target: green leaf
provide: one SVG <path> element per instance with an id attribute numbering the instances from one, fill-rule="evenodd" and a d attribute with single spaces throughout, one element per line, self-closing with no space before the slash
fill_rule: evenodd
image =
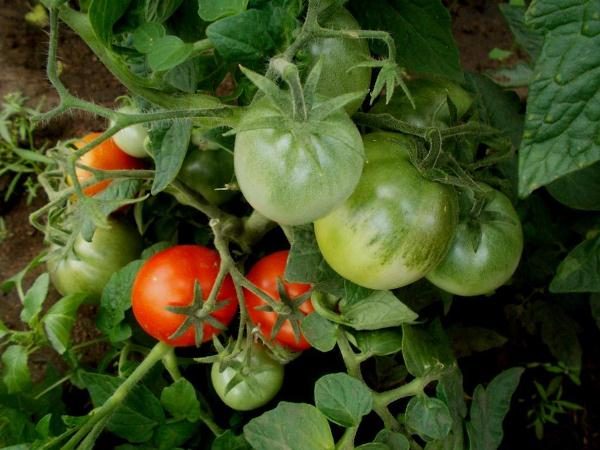
<path id="1" fill-rule="evenodd" d="M 32 442 L 38 437 L 34 426 L 27 414 L 15 408 L 4 405 L 0 402 L 0 416 L 2 424 L 0 428 L 0 444 L 4 450 L 6 449 L 5 444 L 20 442 Z M 16 450 L 30 450 L 30 444 L 25 444 L 17 446 Z"/>
<path id="2" fill-rule="evenodd" d="M 368 443 L 360 445 L 354 448 L 357 450 L 390 450 L 390 447 L 384 443 L 372 442 L 373 443 Z"/>
<path id="3" fill-rule="evenodd" d="M 47 336 L 53 348 L 61 355 L 70 347 L 71 331 L 76 319 L 77 311 L 79 307 L 86 299 L 86 294 L 81 294 L 77 293 L 64 297 L 51 306 L 43 318 L 44 328 Z"/>
<path id="4" fill-rule="evenodd" d="M 448 329 L 448 333 L 451 341 L 454 352 L 457 358 L 468 356 L 478 352 L 483 352 L 494 348 L 501 347 L 507 342 L 507 338 L 501 335 L 494 330 L 475 326 L 455 326 Z"/>
<path id="5" fill-rule="evenodd" d="M 191 422 L 195 422 L 199 420 L 200 416 L 200 404 L 197 398 L 194 386 L 184 378 L 180 378 L 171 385 L 163 388 L 160 399 L 163 406 L 170 414 L 176 418 L 184 418 Z"/>
<path id="6" fill-rule="evenodd" d="M 49 284 L 49 273 L 42 273 L 34 282 L 25 295 L 23 304 L 23 308 L 20 315 L 21 320 L 31 326 L 33 324 L 41 310 L 43 303 L 47 296 Z"/>
<path id="7" fill-rule="evenodd" d="M 248 4 L 248 0 L 198 0 L 198 15 L 204 20 L 208 22 L 212 22 L 224 17 L 236 15 L 246 10 Z"/>
<path id="8" fill-rule="evenodd" d="M 590 307 L 593 319 L 594 319 L 599 330 L 600 328 L 600 294 L 594 294 L 590 295 Z"/>
<path id="9" fill-rule="evenodd" d="M 390 355 L 399 352 L 402 347 L 402 328 L 388 328 L 386 329 L 367 331 L 357 331 L 352 333 L 356 342 L 357 347 L 365 354 L 375 356 L 381 356 Z"/>
<path id="10" fill-rule="evenodd" d="M 600 211 L 600 162 L 597 162 L 592 165 L 564 176 L 546 186 L 547 190 L 556 200 L 569 207 L 575 209 L 591 211 Z"/>
<path id="11" fill-rule="evenodd" d="M 245 440 L 243 435 L 235 435 L 232 430 L 226 430 L 223 434 L 219 435 L 212 443 L 211 450 L 251 450 L 250 446 Z"/>
<path id="12" fill-rule="evenodd" d="M 186 421 L 176 421 L 178 422 L 166 423 L 158 426 L 155 430 L 153 440 L 159 450 L 172 450 L 183 445 L 194 435 L 199 432 L 199 427 L 197 423 L 193 423 Z"/>
<path id="13" fill-rule="evenodd" d="M 478 384 L 474 392 L 470 412 L 471 421 L 467 423 L 467 430 L 470 441 L 470 450 L 496 450 L 502 441 L 503 435 L 502 423 L 506 414 L 509 410 L 511 398 L 518 385 L 524 369 L 516 367 L 504 371 L 495 377 L 486 388 Z"/>
<path id="14" fill-rule="evenodd" d="M 107 335 L 110 341 L 114 343 L 122 341 L 131 336 L 131 329 L 129 325 L 124 323 L 126 310 L 127 312 L 131 306 L 131 290 L 136 276 L 144 261 L 137 260 L 128 264 L 118 271 L 113 274 L 104 288 L 96 321 L 97 328 Z"/>
<path id="15" fill-rule="evenodd" d="M 144 16 L 147 22 L 164 23 L 177 9 L 181 5 L 183 0 L 145 0 Z"/>
<path id="16" fill-rule="evenodd" d="M 298 450 L 334 450 L 335 444 L 327 420 L 323 414 L 312 405 L 301 403 L 280 402 L 276 408 L 253 419 L 244 427 L 244 436 L 250 445 L 256 450 L 271 450 L 275 449 Z"/>
<path id="17" fill-rule="evenodd" d="M 452 426 L 452 418 L 449 410 L 446 404 L 442 401 L 436 398 L 431 398 L 424 395 L 420 395 L 411 398 L 406 409 L 405 422 L 408 427 L 413 430 L 426 440 L 444 439 L 449 433 Z"/>
<path id="18" fill-rule="evenodd" d="M 149 53 L 160 39 L 164 37 L 166 33 L 166 31 L 163 25 L 156 23 L 144 23 L 133 32 L 132 36 L 134 48 L 141 53 Z"/>
<path id="19" fill-rule="evenodd" d="M 462 427 L 462 419 L 466 417 L 467 410 L 463 388 L 463 378 L 460 371 L 457 367 L 444 373 L 440 378 L 436 387 L 436 396 L 447 405 L 452 416 L 459 422 L 459 426 Z"/>
<path id="20" fill-rule="evenodd" d="M 31 378 L 27 362 L 28 362 L 28 356 L 26 348 L 20 345 L 12 345 L 7 347 L 1 357 L 2 363 L 3 374 L 2 378 L 9 394 L 24 391 L 31 386 Z"/>
<path id="21" fill-rule="evenodd" d="M 92 0 L 88 12 L 91 25 L 96 35 L 104 45 L 110 47 L 113 32 L 112 31 L 114 25 L 125 12 L 130 4 L 131 0 L 113 1 L 115 0 Z"/>
<path id="22" fill-rule="evenodd" d="M 600 292 L 600 233 L 593 238 L 586 240 L 573 249 L 560 264 L 556 274 L 550 284 L 550 291 L 555 293 L 562 292 Z"/>
<path id="23" fill-rule="evenodd" d="M 337 326 L 317 313 L 312 313 L 303 319 L 301 325 L 302 333 L 311 346 L 322 352 L 327 352 L 332 350 L 336 344 L 336 340 Z"/>
<path id="24" fill-rule="evenodd" d="M 363 382 L 344 373 L 334 373 L 325 375 L 317 380 L 314 390 L 315 404 L 320 411 L 327 416 L 329 420 L 343 427 L 351 427 L 359 425 L 363 417 L 371 411 L 373 406 L 373 401 L 370 389 Z"/>
<path id="25" fill-rule="evenodd" d="M 10 330 L 0 319 L 0 340 L 10 332 Z"/>
<path id="26" fill-rule="evenodd" d="M 165 189 L 176 177 L 180 170 L 187 151 L 192 131 L 191 119 L 175 120 L 168 129 L 162 140 L 160 147 L 155 149 L 154 157 L 156 165 L 156 172 L 154 181 L 151 190 L 153 196 Z"/>
<path id="27" fill-rule="evenodd" d="M 543 43 L 543 35 L 526 24 L 525 17 L 525 13 L 526 9 L 524 7 L 503 3 L 498 5 L 499 8 L 507 22 L 517 43 L 526 50 L 533 60 L 537 59 L 541 51 Z"/>
<path id="28" fill-rule="evenodd" d="M 461 81 L 463 77 L 459 59 L 459 52 L 452 35 L 450 15 L 447 10 L 439 0 L 372 0 L 368 2 L 357 0 L 352 0 L 349 5 L 350 10 L 360 23 L 363 29 L 384 30 L 390 33 L 396 43 L 396 60 L 398 64 L 412 72 L 436 74 Z M 386 50 L 381 41 L 373 41 L 372 49 L 379 55 L 385 54 Z"/>
<path id="29" fill-rule="evenodd" d="M 600 159 L 600 123 L 597 119 L 600 115 L 600 78 L 599 74 L 600 60 L 600 24 L 597 2 L 576 0 L 546 0 L 533 2 L 527 12 L 527 23 L 545 33 L 545 42 L 535 68 L 534 80 L 529 89 L 527 111 L 527 119 L 519 156 L 519 194 L 524 197 L 539 187 L 547 184 L 562 176 L 590 165 Z"/>
<path id="30" fill-rule="evenodd" d="M 389 291 L 373 291 L 370 295 L 358 301 L 342 303 L 340 306 L 342 316 L 347 325 L 357 330 L 374 330 L 383 328 L 394 327 L 413 322 L 417 319 L 418 315 L 410 309 Z"/>
<path id="31" fill-rule="evenodd" d="M 380 442 L 386 444 L 390 450 L 409 450 L 410 444 L 407 438 L 403 434 L 384 429 L 377 434 L 375 438 L 375 442 Z"/>
<path id="32" fill-rule="evenodd" d="M 182 41 L 178 36 L 168 35 L 160 38 L 156 39 L 147 55 L 148 66 L 154 71 L 166 71 L 184 62 L 193 53 L 193 45 Z"/>
<path id="33" fill-rule="evenodd" d="M 137 384 L 129 393 L 121 405 L 111 417 L 107 425 L 109 431 L 131 442 L 138 443 L 145 442 L 151 439 L 155 428 L 166 420 L 159 401 L 150 390 L 141 384 Z M 94 373 L 85 372 L 80 375 L 82 380 L 89 392 L 95 407 L 103 405 L 124 380 L 120 378 Z"/>
<path id="34" fill-rule="evenodd" d="M 455 360 L 446 335 L 438 319 L 427 326 L 413 326 L 405 325 L 402 327 L 403 333 L 403 338 L 402 353 L 405 361 L 406 367 L 410 374 L 416 377 L 421 377 L 430 374 L 438 374 L 453 368 L 455 364 Z"/>

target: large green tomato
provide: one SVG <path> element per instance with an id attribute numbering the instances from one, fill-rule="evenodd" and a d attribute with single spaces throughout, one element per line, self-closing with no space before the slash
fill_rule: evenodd
<path id="1" fill-rule="evenodd" d="M 233 365 L 226 368 L 222 371 L 219 370 L 219 362 L 213 363 L 211 370 L 211 381 L 216 392 L 223 402 L 231 408 L 240 411 L 248 411 L 261 407 L 270 401 L 279 391 L 283 383 L 284 369 L 282 365 L 269 356 L 264 348 L 258 344 L 254 344 L 251 349 L 251 355 L 249 360 L 245 360 L 245 356 L 242 352 L 234 358 Z"/>
<path id="2" fill-rule="evenodd" d="M 409 137 L 392 133 L 374 133 L 364 136 L 364 141 L 367 160 L 359 185 L 349 199 L 327 216 L 315 222 L 315 233 L 319 247 L 325 259 L 335 271 L 347 279 L 362 286 L 374 289 L 389 289 L 404 286 L 422 277 L 439 263 L 447 252 L 455 230 L 458 218 L 458 204 L 455 192 L 451 187 L 427 180 L 419 172 L 410 162 L 408 150 L 413 143 Z"/>
<path id="3" fill-rule="evenodd" d="M 380 99 L 371 109 L 370 113 L 379 114 L 388 113 L 398 119 L 418 127 L 434 127 L 447 128 L 451 123 L 451 114 L 447 101 L 449 97 L 456 108 L 456 114 L 458 119 L 462 118 L 470 108 L 473 100 L 468 92 L 458 85 L 448 80 L 437 78 L 415 78 L 406 83 L 415 103 L 414 109 L 408 98 L 401 89 L 397 89 L 389 104 L 385 104 L 385 98 Z"/>
<path id="4" fill-rule="evenodd" d="M 364 162 L 363 144 L 358 130 L 347 114 L 342 109 L 318 121 L 306 120 L 294 120 L 287 117 L 264 97 L 249 107 L 240 122 L 239 127 L 243 131 L 247 125 L 250 130 L 238 132 L 235 140 L 234 163 L 236 177 L 242 192 L 249 203 L 259 212 L 273 221 L 286 225 L 298 225 L 308 223 L 324 216 L 348 198 L 358 183 Z M 254 130 L 252 123 L 270 124 Z M 312 108 L 318 107 L 318 102 Z"/>
<path id="5" fill-rule="evenodd" d="M 458 226 L 449 252 L 440 264 L 425 276 L 429 281 L 438 287 L 452 294 L 464 296 L 474 296 L 491 292 L 507 282 L 517 268 L 523 249 L 523 235 L 520 220 L 509 199 L 503 193 L 486 186 L 490 196 L 478 218 L 474 218 L 470 221 L 462 221 Z"/>
<path id="6" fill-rule="evenodd" d="M 368 62 L 370 58 L 368 42 L 364 39 L 336 38 L 319 38 L 311 40 L 299 56 L 301 60 L 306 58 L 311 69 L 320 58 L 322 62 L 322 71 L 317 87 L 317 92 L 328 97 L 333 97 L 352 92 L 363 91 L 367 95 L 371 80 L 371 67 L 355 67 L 361 63 Z M 339 30 L 357 30 L 361 27 L 351 14 L 345 8 L 336 8 L 334 12 L 327 11 L 328 17 L 320 24 L 325 28 Z M 364 95 L 362 99 L 358 99 L 346 105 L 345 110 L 351 115 L 357 111 L 364 100 Z"/>
<path id="7" fill-rule="evenodd" d="M 109 228 L 97 228 L 94 233 L 91 242 L 87 242 L 81 235 L 77 236 L 72 251 L 62 256 L 62 249 L 55 247 L 51 250 L 47 263 L 48 271 L 54 286 L 63 296 L 78 293 L 88 293 L 90 301 L 98 301 L 102 294 L 103 289 L 112 274 L 130 262 L 139 257 L 142 250 L 142 243 L 140 235 L 134 227 L 114 219 L 109 219 Z"/>

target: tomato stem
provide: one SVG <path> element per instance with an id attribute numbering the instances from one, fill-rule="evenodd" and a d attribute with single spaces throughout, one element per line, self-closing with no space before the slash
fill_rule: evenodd
<path id="1" fill-rule="evenodd" d="M 355 427 L 350 427 L 346 429 L 344 433 L 336 445 L 336 450 L 350 450 L 354 449 L 354 442 L 358 428 L 357 426 L 353 426 Z"/>

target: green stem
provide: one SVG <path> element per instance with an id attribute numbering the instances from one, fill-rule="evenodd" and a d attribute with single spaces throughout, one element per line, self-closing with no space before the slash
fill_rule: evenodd
<path id="1" fill-rule="evenodd" d="M 177 359 L 175 355 L 174 348 L 173 348 L 162 358 L 162 362 L 165 368 L 173 380 L 176 381 L 182 378 L 182 376 L 178 366 Z"/>
<path id="2" fill-rule="evenodd" d="M 351 427 L 346 429 L 344 433 L 336 445 L 336 450 L 354 450 L 354 442 L 358 427 L 354 426 L 356 427 Z"/>
<path id="3" fill-rule="evenodd" d="M 172 348 L 167 344 L 163 342 L 158 342 L 146 357 L 140 364 L 106 401 L 103 405 L 94 410 L 88 417 L 88 419 L 71 439 L 61 448 L 64 450 L 70 450 L 75 448 L 79 442 L 83 439 L 90 433 L 98 433 L 96 425 L 110 417 L 119 406 L 123 403 L 130 391 L 134 388 L 156 363 L 162 359 Z"/>
<path id="4" fill-rule="evenodd" d="M 345 364 L 349 375 L 362 381 L 364 381 L 360 368 L 360 364 L 356 357 L 355 353 L 352 349 L 348 340 L 345 335 L 345 333 L 342 329 L 338 329 L 337 344 L 340 351 Z"/>
<path id="5" fill-rule="evenodd" d="M 267 232 L 276 227 L 277 224 L 264 216 L 254 209 L 251 215 L 243 219 L 243 230 L 241 235 L 239 241 L 245 244 L 249 248 L 263 237 Z"/>
<path id="6" fill-rule="evenodd" d="M 424 387 L 434 380 L 434 378 L 428 377 L 417 377 L 408 383 L 393 389 L 383 392 L 373 394 L 374 400 L 378 405 L 387 406 L 392 403 L 403 398 L 414 396 L 423 393 Z"/>

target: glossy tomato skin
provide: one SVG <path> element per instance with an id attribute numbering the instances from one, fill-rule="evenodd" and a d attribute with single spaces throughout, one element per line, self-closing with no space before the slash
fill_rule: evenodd
<path id="1" fill-rule="evenodd" d="M 304 51 L 308 59 L 310 69 L 321 59 L 322 63 L 321 75 L 317 87 L 317 92 L 328 97 L 333 97 L 353 92 L 364 91 L 365 95 L 360 99 L 346 105 L 345 110 L 350 115 L 354 114 L 360 107 L 369 90 L 371 79 L 371 67 L 355 67 L 359 64 L 370 60 L 370 54 L 367 40 L 335 37 L 336 38 L 317 38 L 310 41 Z M 327 11 L 328 17 L 320 24 L 325 28 L 339 30 L 357 30 L 361 27 L 351 14 L 344 8 L 337 8 L 333 11 Z"/>
<path id="2" fill-rule="evenodd" d="M 502 193 L 489 187 L 485 186 L 490 194 L 490 199 L 483 209 L 482 214 L 489 213 L 503 216 L 504 220 L 484 221 L 479 221 L 478 225 L 481 230 L 481 240 L 475 251 L 472 236 L 468 229 L 468 222 L 461 222 L 458 226 L 450 250 L 440 264 L 425 276 L 429 281 L 438 287 L 452 294 L 463 296 L 472 296 L 490 293 L 507 282 L 517 268 L 523 249 L 523 235 L 520 220 L 509 199 Z"/>
<path id="3" fill-rule="evenodd" d="M 93 168 L 105 170 L 120 170 L 143 169 L 145 165 L 144 161 L 133 157 L 122 151 L 115 143 L 112 138 L 110 138 L 88 152 L 79 159 L 79 162 Z M 111 179 L 106 179 L 84 188 L 84 193 L 88 196 L 93 196 L 104 190 L 110 183 Z M 94 132 L 88 134 L 74 144 L 77 148 L 81 148 L 98 137 L 101 133 Z M 92 177 L 92 173 L 82 168 L 76 168 L 77 179 L 82 183 Z"/>
<path id="4" fill-rule="evenodd" d="M 144 125 L 142 123 L 131 125 L 118 131 L 113 137 L 114 142 L 122 151 L 131 156 L 137 158 L 144 158 L 149 156 L 145 148 L 144 143 L 148 133 Z M 140 112 L 132 106 L 128 105 L 119 108 L 119 112 L 127 114 L 136 114 Z"/>
<path id="5" fill-rule="evenodd" d="M 253 266 L 247 274 L 247 279 L 276 301 L 280 301 L 277 283 L 278 278 L 284 281 L 286 293 L 291 298 L 299 297 L 311 289 L 311 285 L 300 283 L 290 283 L 283 280 L 289 251 L 278 251 L 262 258 Z M 270 339 L 272 329 L 277 319 L 277 313 L 273 312 L 263 311 L 256 309 L 266 304 L 260 297 L 247 290 L 244 290 L 247 310 L 252 322 L 258 326 L 265 339 Z M 301 351 L 312 347 L 302 335 L 297 341 L 291 323 L 287 320 L 282 326 L 275 339 L 279 343 L 295 351 Z M 315 311 L 309 298 L 300 307 L 300 311 L 306 315 Z"/>
<path id="6" fill-rule="evenodd" d="M 350 196 L 359 180 L 363 165 L 363 145 L 358 129 L 344 111 L 335 112 L 315 125 L 310 121 L 292 121 L 285 116 L 264 97 L 249 108 L 240 121 L 240 129 L 257 120 L 272 121 L 274 128 L 264 128 L 238 132 L 235 142 L 234 163 L 236 177 L 244 197 L 255 209 L 268 218 L 281 224 L 290 225 L 305 224 L 325 215 Z M 315 132 L 316 125 L 321 131 Z M 283 124 L 284 128 L 276 128 Z"/>
<path id="7" fill-rule="evenodd" d="M 147 260 L 137 274 L 132 291 L 132 309 L 137 322 L 149 335 L 174 347 L 195 345 L 195 331 L 191 326 L 184 334 L 174 340 L 169 338 L 185 320 L 186 316 L 166 309 L 171 306 L 180 307 L 191 306 L 194 295 L 194 287 L 196 280 L 201 288 L 204 301 L 208 298 L 218 273 L 220 265 L 219 253 L 211 249 L 196 245 L 177 245 L 157 253 Z M 228 325 L 236 313 L 238 304 L 234 286 L 229 275 L 224 281 L 217 295 L 217 305 L 225 303 L 223 307 L 210 314 L 224 325 Z M 204 327 L 203 343 L 210 339 L 220 331 L 205 322 Z"/>
<path id="8" fill-rule="evenodd" d="M 449 97 L 456 108 L 456 114 L 458 119 L 462 118 L 467 112 L 471 106 L 473 101 L 469 93 L 456 83 L 442 78 L 416 78 L 406 82 L 415 103 L 414 109 L 408 98 L 399 88 L 387 105 L 383 97 L 368 112 L 376 114 L 388 113 L 398 119 L 419 127 L 433 127 L 446 128 L 451 125 L 451 115 L 447 100 Z"/>
<path id="9" fill-rule="evenodd" d="M 100 299 L 104 287 L 113 273 L 120 269 L 128 263 L 139 257 L 142 250 L 142 239 L 136 229 L 132 226 L 111 218 L 107 220 L 110 228 L 97 228 L 94 233 L 92 241 L 88 243 L 80 234 L 75 241 L 72 252 L 62 257 L 58 247 L 53 247 L 47 262 L 48 271 L 54 286 L 63 296 L 78 293 L 87 293 L 92 302 Z"/>
<path id="10" fill-rule="evenodd" d="M 408 150 L 411 144 L 410 138 L 395 133 L 375 133 L 364 136 L 367 161 L 360 183 L 350 198 L 326 217 L 315 222 L 314 227 L 318 245 L 324 257 L 331 267 L 348 280 L 370 289 L 393 289 L 412 283 L 422 277 L 439 263 L 446 254 L 455 230 L 458 218 L 458 203 L 454 190 L 450 187 L 424 179 L 410 161 Z"/>
<path id="11" fill-rule="evenodd" d="M 244 358 L 245 354 L 241 353 L 233 360 L 243 365 L 241 369 L 228 367 L 220 373 L 218 362 L 213 363 L 211 369 L 211 378 L 212 384 L 219 398 L 229 407 L 238 411 L 249 411 L 260 407 L 272 400 L 279 391 L 282 385 L 284 376 L 284 367 L 269 355 L 264 347 L 258 344 L 254 344 L 251 349 L 251 356 L 248 364 Z M 243 377 L 231 390 L 226 391 L 227 384 L 238 374 Z"/>
<path id="12" fill-rule="evenodd" d="M 235 196 L 236 192 L 229 190 L 221 190 L 225 185 L 232 182 L 234 178 L 233 171 L 233 155 L 226 151 L 221 149 L 203 150 L 193 146 L 188 152 L 178 175 L 178 178 L 190 188 L 201 195 L 212 204 L 219 205 L 226 202 Z"/>

